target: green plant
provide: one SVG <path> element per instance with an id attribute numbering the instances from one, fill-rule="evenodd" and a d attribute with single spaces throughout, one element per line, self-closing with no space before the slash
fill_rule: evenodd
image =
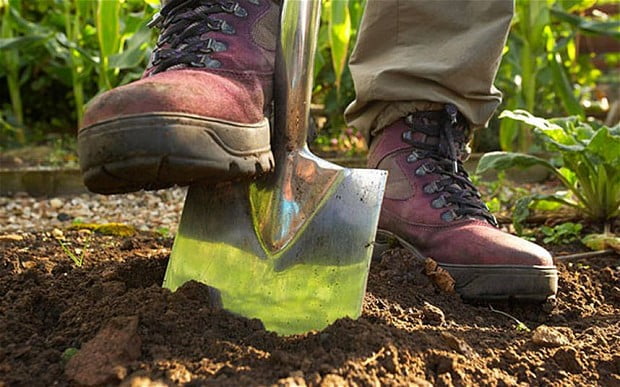
<path id="1" fill-rule="evenodd" d="M 50 165 L 67 167 L 71 166 L 75 167 L 78 166 L 78 160 L 76 152 L 76 140 L 75 136 L 63 135 L 55 138 L 51 139 L 51 148 L 52 150 L 48 156 L 46 162 Z"/>
<path id="2" fill-rule="evenodd" d="M 503 108 L 507 110 L 523 109 L 544 117 L 564 115 L 573 115 L 585 119 L 584 105 L 596 80 L 601 76 L 601 72 L 592 65 L 589 54 L 579 54 L 579 37 L 584 34 L 605 35 L 616 39 L 620 38 L 620 22 L 592 16 L 585 16 L 585 11 L 597 4 L 596 0 L 549 0 L 541 1 L 517 0 L 515 4 L 515 16 L 498 75 L 496 83 L 504 93 Z M 530 129 L 509 120 L 502 120 L 499 125 L 499 142 L 502 149 L 523 152 L 530 151 L 533 145 Z"/>
<path id="3" fill-rule="evenodd" d="M 0 74 L 3 72 L 7 79 L 7 83 L 14 121 L 14 125 L 11 125 L 2 118 L 3 127 L 13 132 L 17 141 L 21 144 L 25 143 L 23 106 L 19 84 L 19 63 L 20 59 L 17 47 L 21 41 L 19 37 L 14 37 L 17 33 L 17 28 L 13 14 L 13 10 L 19 10 L 21 5 L 19 0 L 0 0 L 0 19 L 2 22 L 0 28 L 0 48 L 4 51 L 0 59 L 0 66 L 3 70 Z"/>
<path id="4" fill-rule="evenodd" d="M 5 78 L 9 88 L 10 111 L 5 108 L 4 94 L 0 93 L 2 137 L 7 138 L 3 145 L 14 139 L 19 143 L 26 141 L 38 141 L 51 131 L 74 133 L 75 125 L 80 123 L 85 102 L 98 93 L 140 77 L 154 42 L 154 36 L 146 25 L 160 3 L 156 0 L 92 1 L 66 0 L 39 0 L 35 2 L 21 2 L 17 0 L 0 0 L 0 15 L 2 22 L 0 30 L 0 79 Z"/>
<path id="5" fill-rule="evenodd" d="M 73 347 L 68 347 L 70 348 L 66 348 L 61 355 L 62 362 L 65 364 L 74 356 L 80 351 L 77 348 Z"/>
<path id="6" fill-rule="evenodd" d="M 162 237 L 166 237 L 170 236 L 171 232 L 169 228 L 164 226 L 163 226 L 156 228 L 156 232 L 162 236 Z"/>
<path id="7" fill-rule="evenodd" d="M 567 244 L 579 240 L 580 235 L 583 228 L 582 224 L 570 222 L 566 222 L 552 227 L 546 226 L 542 226 L 540 229 L 541 233 L 544 235 L 543 242 L 547 244 Z"/>
<path id="8" fill-rule="evenodd" d="M 69 258 L 74 262 L 77 267 L 82 267 L 84 260 L 86 251 L 88 247 L 88 243 L 87 242 L 83 249 L 76 249 L 73 251 L 69 248 L 70 244 L 63 241 L 62 238 L 56 238 L 62 249 Z"/>
<path id="9" fill-rule="evenodd" d="M 343 115 L 345 107 L 353 100 L 355 95 L 352 78 L 347 65 L 348 60 L 357 36 L 358 29 L 366 0 L 323 0 L 322 12 L 314 68 L 314 77 L 313 102 L 324 106 L 323 113 L 327 119 L 323 131 L 317 139 L 317 144 L 328 147 L 332 138 L 338 139 L 346 128 Z"/>
<path id="10" fill-rule="evenodd" d="M 478 175 L 471 175 L 472 181 L 478 188 L 485 203 L 491 212 L 496 214 L 508 212 L 512 207 L 513 208 L 517 200 L 529 192 L 527 189 L 523 188 L 508 180 L 504 171 L 500 171 L 497 175 L 497 179 L 490 181 L 482 181 Z"/>
<path id="11" fill-rule="evenodd" d="M 560 157 L 559 164 L 556 168 L 550 161 L 529 154 L 506 152 L 493 152 L 485 154 L 480 160 L 476 173 L 480 174 L 490 169 L 505 170 L 514 167 L 524 168 L 534 165 L 540 165 L 550 170 L 569 191 L 570 195 L 560 192 L 548 195 L 537 194 L 524 197 L 516 203 L 513 218 L 517 231 L 521 230 L 520 223 L 528 216 L 530 206 L 536 202 L 555 202 L 575 208 L 590 218 L 603 223 L 606 233 L 610 229 L 612 222 L 620 213 L 620 123 L 612 128 L 593 122 L 584 122 L 577 117 L 546 119 L 536 117 L 525 111 L 503 111 L 500 117 L 515 120 L 534 127 L 534 132 L 548 151 L 556 152 Z"/>

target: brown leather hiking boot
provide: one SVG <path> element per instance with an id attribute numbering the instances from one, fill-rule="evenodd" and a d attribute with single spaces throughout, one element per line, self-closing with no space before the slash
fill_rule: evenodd
<path id="1" fill-rule="evenodd" d="M 99 95 L 90 102 L 85 113 L 83 126 L 78 133 L 78 150 L 85 183 L 91 191 L 107 194 L 129 192 L 141 189 L 155 189 L 204 181 L 216 182 L 252 176 L 269 171 L 274 167 L 270 144 L 269 122 L 266 116 L 271 104 L 276 42 L 279 20 L 279 7 L 272 0 L 166 0 L 163 7 L 151 24 L 162 29 L 158 42 L 142 79 Z"/>
<path id="2" fill-rule="evenodd" d="M 471 182 L 460 160 L 465 152 L 468 130 L 464 119 L 453 105 L 447 105 L 444 111 L 416 112 L 384 128 L 372 143 L 369 156 L 369 167 L 388 170 L 389 174 L 377 235 L 377 252 L 379 253 L 395 242 L 410 250 L 419 258 L 432 257 L 456 279 L 456 289 L 463 298 L 489 300 L 507 299 L 544 300 L 555 295 L 557 288 L 557 270 L 549 253 L 539 246 L 499 230 L 495 219 L 481 199 L 479 193 Z"/>

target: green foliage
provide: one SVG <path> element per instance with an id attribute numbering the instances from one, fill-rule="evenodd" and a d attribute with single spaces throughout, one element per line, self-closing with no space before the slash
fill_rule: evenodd
<path id="1" fill-rule="evenodd" d="M 0 90 L 0 139 L 3 146 L 30 141 L 45 140 L 48 133 L 74 133 L 75 127 L 81 120 L 84 104 L 98 93 L 139 78 L 145 66 L 156 36 L 145 24 L 159 8 L 159 0 L 39 0 L 35 1 L 0 0 L 0 83 L 8 85 Z M 597 16 L 585 16 L 584 10 L 596 3 L 592 0 L 551 0 L 539 1 L 517 0 L 515 17 L 496 83 L 505 94 L 504 108 L 511 110 L 522 108 L 544 117 L 566 115 L 584 116 L 583 106 L 600 74 L 592 65 L 589 57 L 579 54 L 578 42 L 580 34 L 603 35 L 618 39 L 620 34 L 620 22 L 612 18 L 605 20 Z M 324 106 L 325 124 L 317 142 L 326 147 L 335 139 L 339 147 L 349 143 L 343 116 L 344 109 L 354 98 L 354 88 L 347 62 L 354 45 L 366 0 L 322 0 L 323 4 L 314 76 L 313 102 Z M 529 150 L 531 143 L 530 130 L 510 120 L 502 120 L 500 141 L 503 149 Z M 609 63 L 620 63 L 620 56 L 610 53 L 608 57 Z"/>
<path id="2" fill-rule="evenodd" d="M 3 54 L 0 58 L 0 68 L 4 69 L 0 74 L 3 72 L 7 79 L 12 111 L 14 118 L 14 126 L 3 119 L 4 113 L 0 117 L 2 121 L 2 128 L 13 133 L 17 141 L 21 144 L 25 144 L 25 136 L 23 126 L 23 110 L 21 94 L 19 83 L 19 74 L 18 70 L 19 62 L 19 56 L 17 48 L 20 44 L 23 45 L 34 43 L 38 38 L 15 37 L 17 32 L 16 23 L 12 10 L 20 8 L 20 1 L 12 1 L 2 0 L 0 3 L 0 19 L 3 23 L 0 27 L 0 49 Z"/>
<path id="3" fill-rule="evenodd" d="M 524 109 L 536 115 L 546 117 L 567 115 L 585 118 L 584 104 L 589 97 L 589 93 L 602 73 L 591 64 L 590 54 L 579 54 L 579 37 L 584 34 L 594 34 L 620 38 L 620 22 L 594 18 L 590 16 L 584 16 L 584 11 L 596 4 L 594 0 L 548 0 L 542 1 L 516 0 L 515 16 L 496 82 L 500 90 L 504 91 L 503 108 L 509 110 Z M 515 121 L 504 120 L 499 123 L 499 141 L 502 149 L 523 152 L 530 151 L 533 145 L 531 130 Z"/>
<path id="4" fill-rule="evenodd" d="M 525 111 L 503 111 L 501 117 L 523 122 L 534 127 L 534 132 L 547 150 L 555 152 L 561 156 L 560 163 L 557 167 L 548 161 L 535 156 L 508 152 L 494 152 L 484 155 L 481 159 L 476 172 L 480 174 L 490 169 L 503 170 L 514 167 L 524 168 L 534 165 L 540 165 L 550 170 L 571 193 L 570 197 L 560 192 L 552 195 L 531 195 L 523 198 L 515 205 L 514 218 L 516 227 L 527 215 L 532 203 L 541 201 L 561 203 L 578 209 L 594 220 L 606 223 L 620 215 L 620 124 L 612 128 L 592 122 L 585 123 L 577 117 L 559 118 L 546 120 L 535 116 Z"/>
<path id="5" fill-rule="evenodd" d="M 42 140 L 50 132 L 72 132 L 81 119 L 84 103 L 99 92 L 128 82 L 139 77 L 146 64 L 154 36 L 146 27 L 146 23 L 156 10 L 153 1 L 130 0 L 116 1 L 41 0 L 30 2 L 0 0 L 0 13 L 2 20 L 0 43 L 0 81 L 8 83 L 10 107 L 0 106 L 0 136 L 3 146 L 10 145 L 11 141 L 23 143 L 27 136 L 30 141 Z M 7 101 L 6 97 L 0 91 L 0 101 Z"/>
<path id="6" fill-rule="evenodd" d="M 171 232 L 169 228 L 167 227 L 162 227 L 164 226 L 157 228 L 156 231 L 159 234 L 163 237 L 167 237 L 170 236 Z"/>
<path id="7" fill-rule="evenodd" d="M 352 31 L 351 24 L 351 20 L 349 8 L 349 0 L 337 0 L 335 1 L 330 1 L 329 24 L 328 22 L 329 34 L 329 42 L 331 50 L 332 63 L 335 74 L 336 82 L 336 86 L 340 88 L 340 82 L 347 62 L 349 51 L 348 51 Z"/>
<path id="8" fill-rule="evenodd" d="M 324 105 L 327 121 L 317 141 L 319 145 L 325 146 L 330 144 L 330 139 L 340 138 L 345 126 L 343 115 L 344 109 L 354 98 L 355 94 L 350 72 L 347 65 L 348 60 L 357 36 L 358 29 L 366 0 L 323 0 L 323 3 L 314 72 L 314 79 L 313 102 Z"/>
<path id="9" fill-rule="evenodd" d="M 519 201 L 517 199 L 531 192 L 524 188 L 517 186 L 506 178 L 506 174 L 504 171 L 500 171 L 497 175 L 497 179 L 492 181 L 480 181 L 479 175 L 472 175 L 472 182 L 478 187 L 487 206 L 492 213 L 498 214 L 503 212 L 505 213 L 511 211 Z"/>
<path id="10" fill-rule="evenodd" d="M 64 365 L 65 364 L 73 357 L 80 351 L 77 348 L 73 347 L 68 347 L 70 348 L 65 349 L 61 355 L 61 359 Z"/>
<path id="11" fill-rule="evenodd" d="M 591 234 L 587 235 L 581 240 L 583 244 L 593 250 L 601 250 L 612 249 L 619 253 L 620 253 L 620 236 L 607 232 L 599 234 Z"/>
<path id="12" fill-rule="evenodd" d="M 544 236 L 543 242 L 547 244 L 567 244 L 579 240 L 580 235 L 583 227 L 581 224 L 577 223 L 570 222 L 566 222 L 552 227 L 546 226 L 542 226 L 540 230 Z"/>
<path id="13" fill-rule="evenodd" d="M 88 246 L 83 249 L 75 249 L 75 252 L 71 250 L 69 243 L 65 242 L 62 239 L 58 238 L 56 239 L 65 253 L 74 263 L 77 267 L 81 267 L 83 264 L 86 250 Z"/>

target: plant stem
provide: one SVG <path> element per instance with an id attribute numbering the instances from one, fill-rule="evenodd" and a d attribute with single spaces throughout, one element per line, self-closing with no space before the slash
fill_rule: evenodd
<path id="1" fill-rule="evenodd" d="M 500 314 L 513 320 L 517 325 L 517 327 L 523 327 L 525 330 L 529 332 L 530 330 L 525 324 L 515 317 L 505 312 L 495 309 L 489 303 L 489 309 L 493 312 Z"/>
<path id="2" fill-rule="evenodd" d="M 612 249 L 605 249 L 607 250 L 598 251 L 594 251 L 581 253 L 569 254 L 571 255 L 557 256 L 554 258 L 557 260 L 568 260 L 579 259 L 592 258 L 601 257 L 606 255 L 613 254 L 615 251 Z"/>
<path id="3" fill-rule="evenodd" d="M 570 183 L 556 168 L 552 168 L 551 170 L 554 174 L 561 182 L 564 186 L 570 190 L 578 199 L 578 201 L 584 204 L 584 210 L 588 208 L 586 205 L 588 202 L 579 190 Z M 577 205 L 573 205 L 568 202 L 566 204 L 574 207 L 579 209 L 583 209 Z"/>
<path id="4" fill-rule="evenodd" d="M 3 63 L 7 77 L 7 83 L 9 91 L 9 96 L 13 112 L 17 125 L 14 129 L 15 131 L 15 137 L 19 144 L 26 144 L 24 128 L 23 107 L 20 88 L 19 75 L 19 55 L 17 49 L 11 49 L 4 53 Z M 0 37 L 5 38 L 9 38 L 14 37 L 13 22 L 11 15 L 11 5 L 8 1 L 0 3 L 2 11 L 2 23 L 0 31 Z"/>
<path id="5" fill-rule="evenodd" d="M 69 48 L 70 52 L 70 64 L 72 79 L 72 83 L 78 128 L 81 125 L 83 116 L 84 98 L 83 85 L 81 79 L 81 75 L 83 68 L 83 63 L 78 53 L 74 48 Z M 71 18 L 71 2 L 65 0 L 65 29 L 68 39 L 77 45 L 79 41 L 81 26 L 80 20 L 81 18 L 79 7 L 75 7 L 75 15 L 72 23 Z"/>
<path id="6" fill-rule="evenodd" d="M 100 90 L 110 90 L 112 87 L 107 72 L 109 64 L 109 58 L 102 53 L 100 57 L 100 65 L 99 80 L 98 85 Z"/>
<path id="7" fill-rule="evenodd" d="M 26 142 L 24 130 L 23 108 L 19 80 L 19 70 L 15 64 L 18 63 L 19 59 L 16 50 L 11 50 L 11 52 L 6 53 L 9 64 L 7 67 L 8 72 L 7 76 L 7 80 L 12 108 L 16 120 L 17 126 L 15 126 L 15 136 L 18 143 L 23 145 Z"/>

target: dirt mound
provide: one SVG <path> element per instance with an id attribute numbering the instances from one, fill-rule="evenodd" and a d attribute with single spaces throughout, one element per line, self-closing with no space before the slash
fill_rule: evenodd
<path id="1" fill-rule="evenodd" d="M 0 386 L 26 385 L 121 384 L 128 386 L 185 385 L 394 385 L 551 384 L 573 385 L 594 384 L 611 385 L 620 383 L 620 273 L 618 256 L 560 265 L 560 293 L 554 305 L 495 304 L 491 306 L 466 304 L 445 285 L 445 278 L 401 250 L 392 250 L 372 265 L 362 318 L 357 320 L 341 319 L 322 331 L 284 338 L 264 330 L 260 321 L 241 318 L 208 306 L 209 289 L 192 281 L 173 293 L 160 287 L 170 251 L 171 239 L 142 233 L 129 239 L 67 232 L 65 245 L 72 249 L 88 247 L 82 268 L 76 266 L 58 242 L 49 233 L 24 234 L 17 238 L 7 238 L 0 245 Z M 80 378 L 80 372 L 90 377 Z"/>

